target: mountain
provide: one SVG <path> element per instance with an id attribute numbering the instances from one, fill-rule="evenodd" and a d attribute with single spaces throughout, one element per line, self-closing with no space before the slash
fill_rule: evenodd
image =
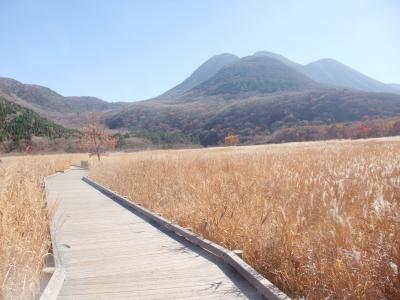
<path id="1" fill-rule="evenodd" d="M 37 136 L 51 138 L 55 138 L 70 135 L 72 131 L 45 119 L 32 110 L 23 107 L 15 103 L 7 101 L 4 97 L 0 97 L 0 142 L 10 141 L 17 143 L 21 140 L 30 140 L 32 136 Z"/>
<path id="2" fill-rule="evenodd" d="M 267 57 L 278 60 L 279 61 L 285 64 L 290 67 L 299 71 L 302 71 L 303 66 L 302 65 L 292 61 L 282 55 L 267 51 L 258 51 L 253 54 L 254 57 Z"/>
<path id="3" fill-rule="evenodd" d="M 223 142 L 225 136 L 231 133 L 238 134 L 243 142 L 255 143 L 257 137 L 267 137 L 282 129 L 300 126 L 316 126 L 350 122 L 357 122 L 377 118 L 384 119 L 400 116 L 400 95 L 329 89 L 318 89 L 280 93 L 261 93 L 252 95 L 248 97 L 225 98 L 220 95 L 192 97 L 183 101 L 170 101 L 156 100 L 134 103 L 128 108 L 106 119 L 106 124 L 111 128 L 143 128 L 152 131 L 178 132 L 188 135 L 198 137 L 203 145 L 215 145 Z"/>
<path id="4" fill-rule="evenodd" d="M 400 126 L 394 125 L 400 117 L 400 95 L 392 92 L 398 90 L 398 85 L 386 85 L 368 77 L 336 61 L 329 59 L 323 59 L 304 66 L 277 54 L 262 51 L 250 56 L 239 58 L 231 54 L 222 54 L 211 58 L 194 71 L 191 76 L 175 87 L 158 97 L 149 100 L 130 103 L 109 103 L 95 97 L 65 97 L 45 87 L 35 85 L 23 84 L 10 78 L 0 78 L 0 95 L 7 100 L 35 111 L 43 117 L 69 127 L 80 127 L 85 120 L 88 112 L 96 112 L 104 123 L 112 129 L 122 130 L 129 129 L 133 132 L 161 133 L 170 133 L 200 140 L 203 145 L 214 145 L 223 143 L 224 137 L 232 133 L 240 135 L 242 141 L 251 144 L 260 141 L 274 141 L 266 137 L 280 136 L 278 140 L 300 140 L 306 136 L 330 138 L 335 137 L 357 137 L 358 123 L 363 124 L 362 134 L 369 130 L 365 129 L 364 122 L 373 122 L 377 127 L 374 134 L 400 134 L 394 131 Z M 347 133 L 339 135 L 335 123 L 340 128 L 346 127 Z M 296 128 L 302 128 L 299 133 Z"/>
<path id="5" fill-rule="evenodd" d="M 73 127 L 77 127 L 84 122 L 85 114 L 89 112 L 105 113 L 121 107 L 129 105 L 125 103 L 110 103 L 94 97 L 65 97 L 46 87 L 30 84 L 24 84 L 13 79 L 7 78 L 0 78 L 0 96 L 10 101 L 32 110 L 49 119 L 66 126 Z"/>
<path id="6" fill-rule="evenodd" d="M 333 59 L 326 58 L 310 63 L 306 65 L 302 65 L 292 61 L 281 55 L 266 51 L 259 51 L 254 54 L 254 56 L 261 56 L 273 58 L 282 62 L 288 66 L 306 75 L 313 80 L 328 87 L 334 87 L 354 89 L 360 91 L 394 93 L 400 93 L 400 89 L 395 85 L 385 84 L 367 76 Z"/>
<path id="7" fill-rule="evenodd" d="M 363 80 L 363 85 L 370 81 L 367 77 L 339 63 L 324 60 L 303 66 L 271 52 L 258 52 L 253 55 L 238 59 L 220 68 L 214 75 L 191 88 L 177 94 L 134 103 L 124 109 L 110 115 L 104 120 L 110 128 L 143 128 L 150 131 L 178 132 L 198 137 L 203 145 L 214 145 L 222 143 L 225 136 L 231 133 L 240 135 L 241 140 L 253 144 L 260 137 L 266 137 L 289 128 L 304 127 L 310 126 L 314 128 L 323 125 L 329 138 L 330 129 L 326 129 L 333 124 L 359 122 L 400 117 L 400 96 L 396 94 L 360 91 L 354 87 L 356 83 Z M 346 82 L 332 81 L 337 77 L 345 77 Z M 359 83 L 358 88 L 373 89 L 369 86 L 363 86 Z M 355 88 L 343 88 L 344 84 Z M 327 75 L 331 71 L 331 78 Z M 361 78 L 358 82 L 355 78 Z"/>
<path id="8" fill-rule="evenodd" d="M 388 84 L 391 88 L 395 90 L 399 93 L 400 93 L 400 84 Z"/>
<path id="9" fill-rule="evenodd" d="M 308 91 L 275 95 L 268 97 L 262 97 L 258 96 L 241 101 L 237 101 L 232 105 L 226 107 L 220 110 L 204 124 L 204 128 L 210 130 L 213 128 L 228 128 L 236 132 L 242 132 L 244 123 L 247 130 L 260 130 L 259 133 L 265 132 L 271 133 L 278 129 L 302 125 L 313 125 L 330 124 L 359 121 L 364 119 L 373 118 L 386 118 L 400 115 L 400 96 L 389 94 L 382 94 L 352 91 L 324 90 L 316 90 L 314 91 Z"/>
<path id="10" fill-rule="evenodd" d="M 237 95 L 243 93 L 269 93 L 286 91 L 298 91 L 320 87 L 318 84 L 300 72 L 290 67 L 284 63 L 276 59 L 264 56 L 247 56 L 223 68 L 212 77 L 206 81 L 193 88 L 193 92 L 206 95 L 213 95 L 224 94 Z"/>
<path id="11" fill-rule="evenodd" d="M 304 73 L 317 82 L 336 87 L 343 87 L 362 91 L 373 92 L 382 92 L 393 93 L 397 91 L 389 86 L 383 83 L 369 77 L 337 61 L 333 59 L 322 59 L 304 66 L 303 71 Z"/>
<path id="12" fill-rule="evenodd" d="M 180 96 L 191 89 L 205 81 L 209 79 L 213 76 L 224 67 L 230 64 L 239 60 L 239 57 L 229 53 L 226 53 L 218 55 L 212 57 L 196 69 L 188 78 L 178 85 L 158 97 L 161 98 L 171 98 Z"/>

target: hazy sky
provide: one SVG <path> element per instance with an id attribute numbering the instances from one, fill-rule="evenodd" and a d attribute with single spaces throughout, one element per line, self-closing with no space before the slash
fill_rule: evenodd
<path id="1" fill-rule="evenodd" d="M 25 83 L 34 83 L 46 86 L 64 95 L 92 95 L 111 101 L 122 100 L 140 100 L 156 96 L 182 81 L 199 65 L 213 55 L 228 52 L 241 56 L 249 55 L 258 50 L 266 50 L 279 53 L 299 63 L 306 63 L 325 57 L 334 58 L 372 77 L 384 82 L 400 82 L 400 1 L 394 0 L 293 1 L 209 0 L 110 1 L 69 0 L 45 1 L 0 0 L 0 76 L 11 77 Z"/>

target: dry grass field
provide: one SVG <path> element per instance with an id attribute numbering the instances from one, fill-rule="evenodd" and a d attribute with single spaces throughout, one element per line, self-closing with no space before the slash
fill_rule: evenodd
<path id="1" fill-rule="evenodd" d="M 184 226 L 190 226 L 196 232 L 231 249 L 244 249 L 244 259 L 290 295 L 313 299 L 326 298 L 364 298 L 399 299 L 400 293 L 400 139 L 378 139 L 359 141 L 295 143 L 279 145 L 188 150 L 154 151 L 112 155 L 103 158 L 101 162 L 91 161 L 90 176 L 105 185 Z M 50 155 L 0 158 L 0 299 L 30 299 L 35 297 L 39 288 L 41 270 L 49 247 L 48 214 L 45 203 L 44 177 L 83 159 L 87 159 L 87 155 Z"/>
<path id="2" fill-rule="evenodd" d="M 395 139 L 377 140 L 316 142 L 280 145 L 192 150 L 145 152 L 110 156 L 91 166 L 90 176 L 97 181 L 184 226 L 190 226 L 196 232 L 231 249 L 243 249 L 245 260 L 290 295 L 312 299 L 330 298 L 334 299 L 353 298 L 386 299 L 400 299 L 400 141 Z"/>
<path id="3" fill-rule="evenodd" d="M 33 156 L 1 158 L 0 167 L 0 299 L 34 299 L 39 290 L 41 270 L 50 245 L 50 240 L 48 226 L 48 213 L 46 209 L 45 192 L 43 182 L 44 177 L 57 171 L 68 168 L 70 164 L 78 162 L 79 155 L 58 155 L 56 156 Z"/>

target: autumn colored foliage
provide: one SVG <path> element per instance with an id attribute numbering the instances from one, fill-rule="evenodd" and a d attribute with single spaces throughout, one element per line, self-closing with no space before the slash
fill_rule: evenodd
<path id="1" fill-rule="evenodd" d="M 296 126 L 289 128 L 285 128 L 277 131 L 268 138 L 265 142 L 272 143 L 299 141 L 307 141 L 337 139 L 355 139 L 376 137 L 395 136 L 400 135 L 400 121 L 397 117 L 390 119 L 376 119 L 366 120 L 362 122 L 346 123 L 339 123 L 328 125 Z"/>
<path id="2" fill-rule="evenodd" d="M 224 144 L 228 146 L 237 145 L 239 144 L 240 140 L 239 141 L 239 136 L 233 134 L 229 134 L 224 140 Z"/>
<path id="3" fill-rule="evenodd" d="M 99 161 L 102 156 L 109 150 L 115 149 L 117 143 L 116 139 L 112 137 L 108 129 L 107 129 L 101 125 L 94 114 L 91 114 L 89 118 L 87 126 L 82 130 L 81 141 L 82 148 L 88 151 L 90 156 L 96 155 Z"/>

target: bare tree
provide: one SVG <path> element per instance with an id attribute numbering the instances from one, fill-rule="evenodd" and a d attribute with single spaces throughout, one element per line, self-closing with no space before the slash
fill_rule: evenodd
<path id="1" fill-rule="evenodd" d="M 114 149 L 116 145 L 116 141 L 111 135 L 109 131 L 103 126 L 100 123 L 94 114 L 90 114 L 87 125 L 83 128 L 81 138 L 81 144 L 85 150 L 89 152 L 90 157 L 94 155 L 100 160 L 102 155 L 108 151 Z"/>

